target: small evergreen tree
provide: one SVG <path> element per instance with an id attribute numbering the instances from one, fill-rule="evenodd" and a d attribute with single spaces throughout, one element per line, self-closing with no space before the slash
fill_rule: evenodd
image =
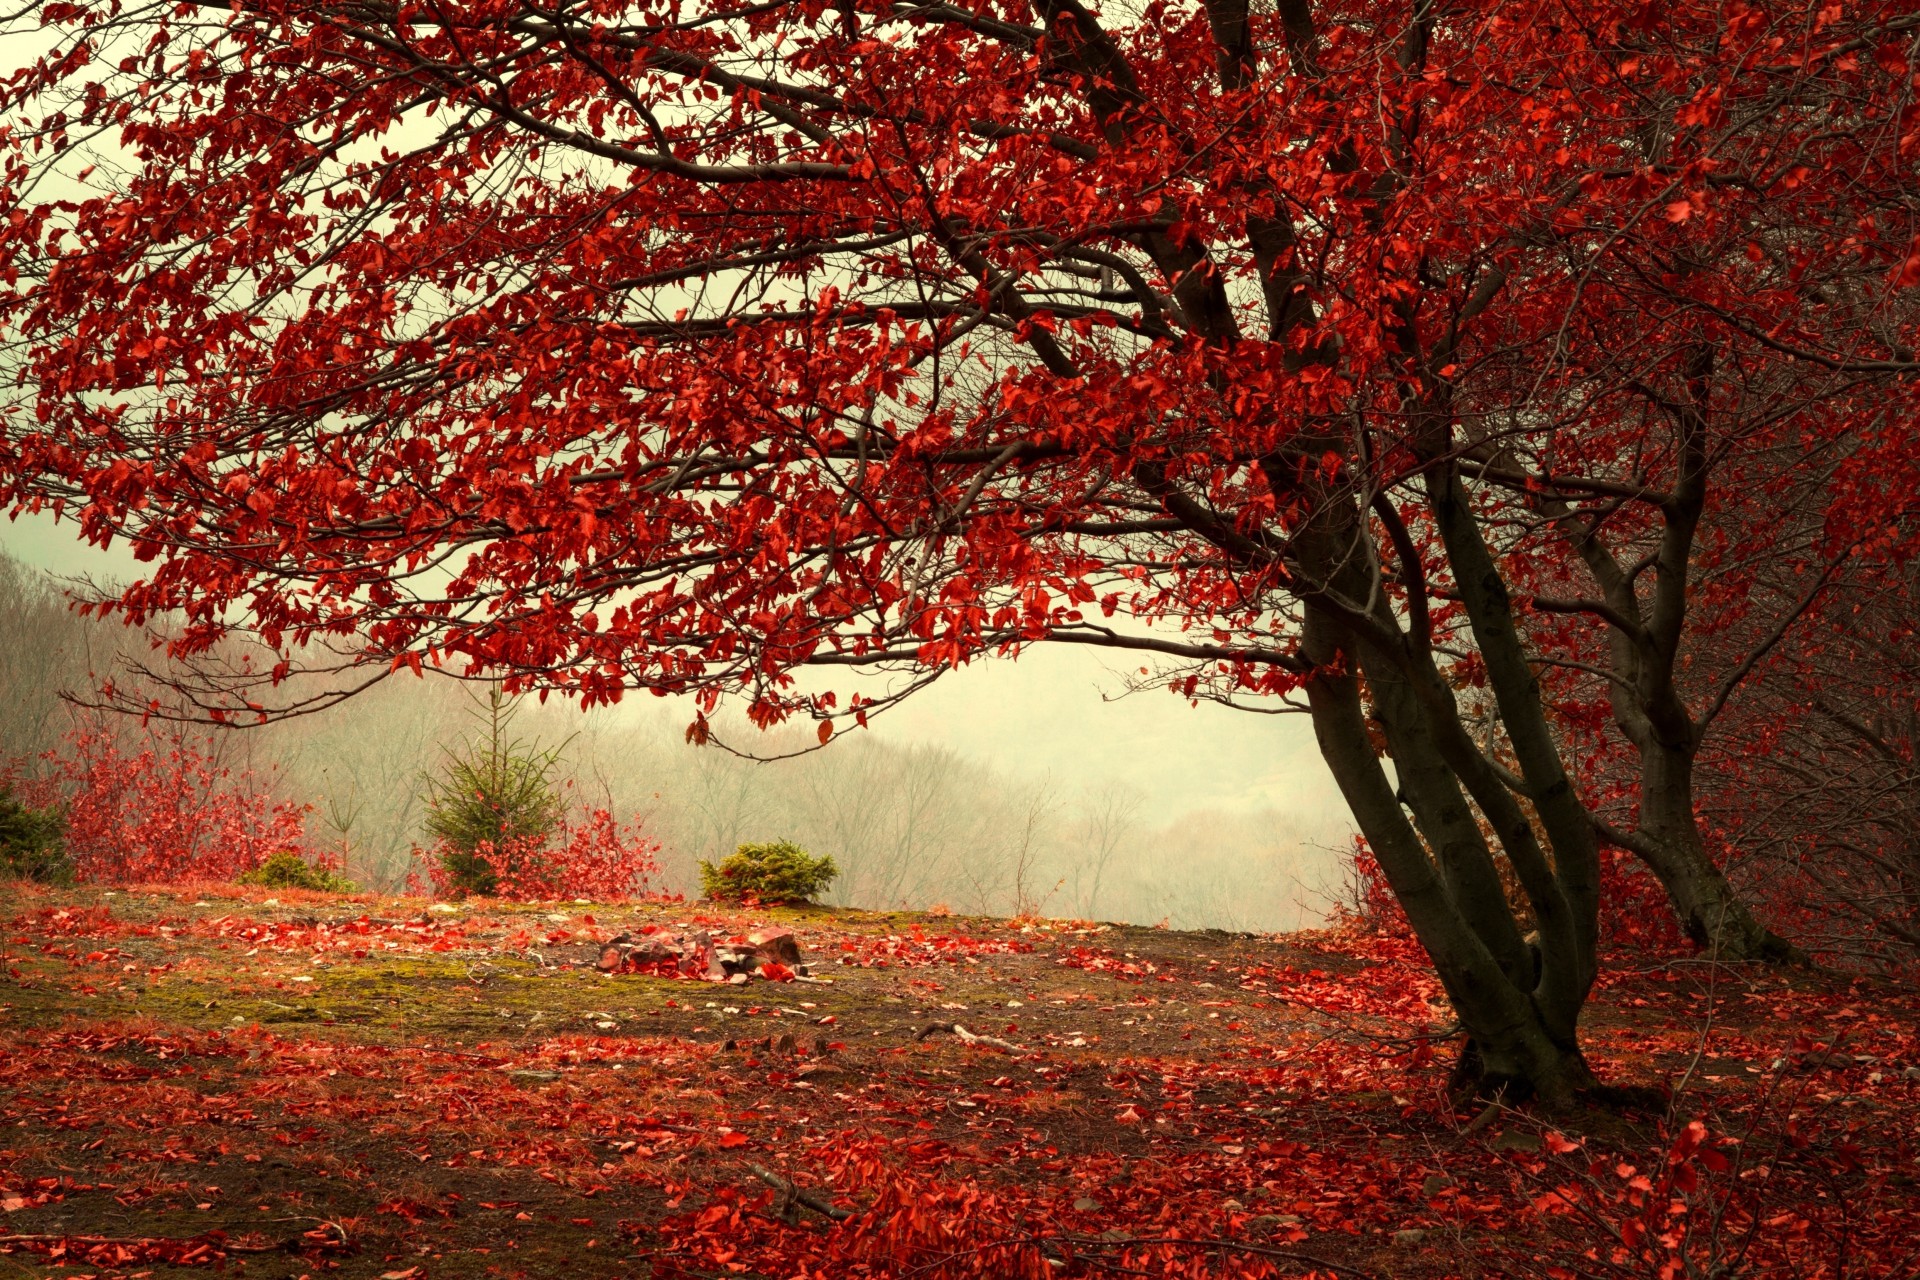
<path id="1" fill-rule="evenodd" d="M 0 782 L 0 878 L 21 879 L 50 884 L 72 884 L 75 878 L 74 866 L 64 847 L 64 818 L 57 807 L 30 808 L 15 798 L 9 786 Z"/>
<path id="2" fill-rule="evenodd" d="M 521 871 L 525 862 L 536 857 L 564 817 L 564 804 L 554 777 L 560 758 L 560 748 L 542 749 L 507 735 L 516 707 L 497 682 L 491 686 L 482 712 L 483 735 L 463 750 L 449 749 L 443 774 L 425 779 L 427 811 L 424 830 L 435 844 L 444 876 L 444 888 L 455 896 L 495 894 L 503 877 Z"/>

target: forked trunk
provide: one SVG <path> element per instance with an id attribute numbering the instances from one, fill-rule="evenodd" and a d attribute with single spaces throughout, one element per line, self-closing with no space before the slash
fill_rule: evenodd
<path id="1" fill-rule="evenodd" d="M 1594 1081 L 1576 1041 L 1579 1014 L 1595 968 L 1589 905 L 1570 911 L 1563 902 L 1540 911 L 1543 935 L 1536 953 L 1513 955 L 1514 922 L 1485 845 L 1463 835 L 1453 810 L 1463 802 L 1460 781 L 1436 782 L 1446 773 L 1440 749 L 1431 740 L 1445 731 L 1432 717 L 1414 718 L 1415 704 L 1405 688 L 1371 662 L 1376 726 L 1387 735 L 1401 776 L 1423 781 L 1397 789 L 1380 765 L 1355 676 L 1331 663 L 1306 688 L 1321 752 L 1435 969 L 1469 1039 L 1456 1082 L 1462 1094 L 1565 1103 Z M 1308 649 L 1327 662 L 1336 626 L 1313 609 L 1308 614 Z M 1537 851 L 1515 848 L 1520 857 L 1539 863 Z M 1536 884 L 1543 906 L 1553 896 Z"/>

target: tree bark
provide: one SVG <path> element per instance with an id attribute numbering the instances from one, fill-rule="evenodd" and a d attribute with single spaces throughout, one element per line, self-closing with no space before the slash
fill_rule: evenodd
<path id="1" fill-rule="evenodd" d="M 1481 937 L 1473 922 L 1505 907 L 1504 896 L 1488 899 L 1485 885 L 1475 880 L 1449 884 L 1406 815 L 1370 739 L 1357 678 L 1345 669 L 1356 646 L 1339 624 L 1311 605 L 1306 614 L 1307 649 L 1321 667 L 1306 689 L 1320 750 L 1421 944 L 1428 953 L 1469 1037 L 1455 1081 L 1461 1091 L 1515 1099 L 1532 1096 L 1562 1106 L 1594 1081 L 1576 1040 L 1580 999 L 1571 1003 L 1551 998 L 1527 966 L 1524 977 L 1511 971 Z M 1446 826 L 1443 815 L 1428 810 L 1427 821 L 1434 829 Z M 1408 799 L 1416 814 L 1428 806 L 1425 794 Z"/>
<path id="2" fill-rule="evenodd" d="M 1641 745 L 1641 810 L 1636 831 L 1620 837 L 1622 844 L 1637 856 L 1661 882 L 1688 938 L 1717 959 L 1762 960 L 1778 963 L 1805 963 L 1803 951 L 1761 923 L 1704 847 L 1693 802 L 1693 756 L 1651 739 Z"/>
<path id="3" fill-rule="evenodd" d="M 1473 745 L 1419 624 L 1406 630 L 1381 589 L 1380 562 L 1355 495 L 1324 491 L 1316 495 L 1314 516 L 1294 538 L 1302 569 L 1314 585 L 1303 615 L 1303 651 L 1314 672 L 1305 689 L 1320 750 L 1418 938 L 1429 955 L 1469 1038 L 1458 1075 L 1463 1089 L 1510 1098 L 1535 1096 L 1564 1105 L 1594 1081 L 1578 1045 L 1578 1019 L 1595 970 L 1595 898 L 1581 887 L 1594 835 L 1583 819 L 1572 831 L 1586 846 L 1548 857 L 1512 796 Z M 1538 963 L 1524 941 L 1487 837 L 1474 817 L 1477 805 L 1522 882 L 1542 935 Z M 1372 729 L 1384 737 L 1399 785 L 1382 764 Z M 1536 768 L 1557 775 L 1557 759 Z"/>

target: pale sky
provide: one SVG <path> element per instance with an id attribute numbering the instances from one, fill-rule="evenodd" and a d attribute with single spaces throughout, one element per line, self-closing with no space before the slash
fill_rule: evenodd
<path id="1" fill-rule="evenodd" d="M 1255 715 L 1205 703 L 1197 707 L 1159 690 L 1110 699 L 1123 690 L 1127 656 L 1072 646 L 1042 646 L 1013 661 L 984 659 L 956 672 L 875 720 L 869 732 L 894 741 L 941 744 L 1027 779 L 1047 775 L 1068 791 L 1117 781 L 1141 793 L 1143 821 L 1163 825 L 1193 811 L 1250 812 L 1274 808 L 1330 843 L 1343 842 L 1349 821 L 1303 715 Z M 46 517 L 0 521 L 0 550 L 27 564 L 62 574 L 125 578 L 138 576 L 140 566 L 122 551 L 103 552 L 80 542 L 72 524 L 56 525 Z"/>

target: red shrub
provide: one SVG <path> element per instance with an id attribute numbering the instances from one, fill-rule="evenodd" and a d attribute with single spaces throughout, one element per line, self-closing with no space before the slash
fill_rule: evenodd
<path id="1" fill-rule="evenodd" d="M 66 817 L 65 844 L 80 879 L 114 883 L 195 880 L 230 880 L 285 848 L 322 863 L 303 849 L 306 807 L 276 798 L 250 770 L 236 774 L 214 762 L 180 735 L 130 754 L 112 734 L 92 726 L 70 731 L 61 750 L 46 754 L 51 773 L 20 788 L 38 804 L 59 803 Z"/>
<path id="2" fill-rule="evenodd" d="M 595 808 L 579 818 L 564 821 L 548 840 L 532 848 L 515 848 L 498 857 L 484 844 L 475 853 L 493 865 L 499 878 L 496 896 L 514 901 L 583 897 L 607 902 L 641 896 L 649 890 L 649 878 L 658 874 L 658 842 L 645 835 L 637 823 L 620 824 L 603 808 Z M 427 883 L 423 883 L 418 869 L 408 877 L 409 892 L 422 892 L 429 883 L 436 896 L 448 896 L 452 884 L 440 848 L 414 850 L 415 861 L 424 865 Z"/>

